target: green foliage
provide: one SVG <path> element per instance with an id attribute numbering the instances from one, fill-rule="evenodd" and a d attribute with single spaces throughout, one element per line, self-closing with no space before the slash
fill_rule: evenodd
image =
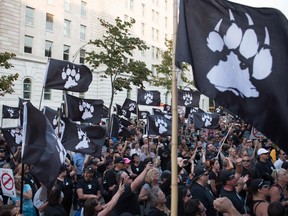
<path id="1" fill-rule="evenodd" d="M 2 75 L 0 78 L 0 95 L 3 96 L 7 93 L 11 94 L 12 93 L 14 92 L 13 86 L 14 86 L 13 82 L 16 81 L 19 76 L 19 75 L 17 72 L 16 74 L 8 75 Z M 6 69 L 13 67 L 13 65 L 7 61 L 14 57 L 16 56 L 16 55 L 12 53 L 4 52 L 5 53 L 0 53 L 0 67 L 4 67 Z"/>
<path id="2" fill-rule="evenodd" d="M 162 59 L 162 60 L 161 64 L 155 66 L 157 75 L 153 75 L 151 82 L 152 80 L 153 85 L 158 86 L 164 87 L 167 91 L 167 94 L 171 91 L 172 87 L 172 74 L 173 70 L 172 66 L 173 58 L 173 44 L 172 40 L 167 40 L 166 39 L 165 44 L 167 48 L 168 49 L 161 53 Z M 181 74 L 181 78 L 185 83 L 193 85 L 193 82 L 190 82 L 187 77 L 186 77 L 184 72 L 189 70 L 187 64 L 182 64 L 183 71 Z"/>
<path id="3" fill-rule="evenodd" d="M 93 45 L 100 49 L 100 51 L 95 51 L 87 52 L 86 60 L 92 67 L 96 69 L 102 64 L 106 66 L 106 69 L 102 78 L 110 80 L 112 89 L 110 105 L 109 110 L 109 115 L 113 102 L 114 96 L 118 91 L 122 91 L 125 89 L 130 90 L 132 84 L 143 88 L 143 83 L 149 81 L 149 76 L 151 76 L 151 71 L 147 69 L 146 64 L 140 61 L 132 61 L 128 62 L 124 60 L 133 57 L 133 50 L 144 50 L 148 49 L 144 41 L 140 40 L 138 37 L 134 37 L 129 31 L 135 22 L 134 18 L 129 22 L 120 20 L 119 16 L 115 20 L 115 25 L 112 24 L 102 19 L 99 19 L 101 25 L 106 28 L 105 34 L 104 34 L 102 39 L 89 40 L 89 44 Z"/>

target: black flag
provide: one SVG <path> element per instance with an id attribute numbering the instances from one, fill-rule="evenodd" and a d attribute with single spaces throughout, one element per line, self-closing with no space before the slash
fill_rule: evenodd
<path id="1" fill-rule="evenodd" d="M 17 107 L 9 107 L 11 106 L 2 105 L 2 118 L 18 119 L 19 117 L 19 108 Z"/>
<path id="2" fill-rule="evenodd" d="M 80 98 L 67 94 L 65 94 L 66 108 L 66 117 L 70 118 L 71 120 L 76 121 L 88 122 L 93 124 L 97 124 L 100 122 L 104 112 L 103 109 L 103 100 L 88 99 L 84 99 Z"/>
<path id="3" fill-rule="evenodd" d="M 89 86 L 92 81 L 92 73 L 88 67 L 84 65 L 81 65 L 77 64 L 67 61 L 62 60 L 58 60 L 50 58 L 48 63 L 47 64 L 46 78 L 44 83 L 44 87 L 47 88 L 63 90 L 75 92 L 85 92 L 88 90 Z"/>
<path id="4" fill-rule="evenodd" d="M 193 118 L 193 114 L 197 112 L 200 113 L 205 113 L 203 110 L 198 107 L 186 107 L 185 112 L 185 118 L 189 118 L 188 117 L 190 113 L 190 117 Z"/>
<path id="5" fill-rule="evenodd" d="M 161 101 L 160 92 L 158 91 L 147 90 L 147 91 L 142 89 L 138 89 L 137 98 L 137 104 L 139 105 L 156 106 L 160 106 Z"/>
<path id="6" fill-rule="evenodd" d="M 172 120 L 166 118 L 162 115 L 151 115 L 149 116 L 148 117 L 148 134 L 151 135 L 152 135 L 171 136 L 172 130 Z"/>
<path id="7" fill-rule="evenodd" d="M 80 152 L 86 154 L 92 155 L 99 158 L 101 155 L 102 149 L 106 136 L 106 131 L 104 127 L 98 126 L 79 125 L 72 122 L 71 121 L 71 120 L 67 118 L 63 118 L 64 126 L 64 130 L 63 134 L 61 138 L 61 141 L 64 147 L 68 150 L 76 152 Z"/>
<path id="8" fill-rule="evenodd" d="M 16 146 L 20 146 L 22 143 L 23 136 L 22 133 L 22 128 L 17 127 L 15 128 L 1 128 L 2 133 L 7 143 L 7 145 L 11 147 Z"/>
<path id="9" fill-rule="evenodd" d="M 52 189 L 52 188 L 59 173 L 61 165 L 65 163 L 66 152 L 55 132 L 45 115 L 30 103 L 24 103 L 23 128 L 23 132 L 22 155 L 22 162 L 29 165 L 33 165 L 30 171 L 32 175 L 39 179 L 48 189 Z"/>
<path id="10" fill-rule="evenodd" d="M 127 113 L 128 112 L 136 114 L 137 110 L 137 105 L 136 101 L 134 101 L 128 98 L 126 98 L 122 106 L 122 112 L 124 109 Z"/>
<path id="11" fill-rule="evenodd" d="M 251 124 L 273 141 L 282 149 L 288 152 L 287 140 L 288 128 L 287 102 L 288 98 L 288 79 L 286 75 L 288 67 L 288 24 L 287 19 L 280 11 L 270 8 L 255 8 L 220 0 L 191 0 L 181 1 L 176 48 L 176 59 L 177 65 L 184 61 L 192 64 L 194 77 L 197 89 L 220 105 L 239 116 L 246 122 Z"/>
<path id="12" fill-rule="evenodd" d="M 195 129 L 206 128 L 211 129 L 215 129 L 219 127 L 219 115 L 214 113 L 204 113 L 196 112 L 194 113 L 193 114 L 193 120 Z"/>
<path id="13" fill-rule="evenodd" d="M 138 111 L 138 119 L 147 119 L 150 114 L 150 112 L 148 111 Z"/>
<path id="14" fill-rule="evenodd" d="M 117 115 L 113 114 L 112 115 L 111 127 L 110 134 L 109 133 L 110 137 L 114 137 L 116 138 L 118 137 L 119 127 L 120 127 L 119 118 Z"/>
<path id="15" fill-rule="evenodd" d="M 178 89 L 178 104 L 179 106 L 192 107 L 192 106 L 197 107 L 199 106 L 200 96 L 200 92 L 197 91 L 185 90 Z"/>
<path id="16" fill-rule="evenodd" d="M 64 129 L 64 124 L 61 118 L 63 116 L 62 112 L 58 111 L 57 111 L 46 106 L 44 106 L 43 111 L 43 112 L 48 120 L 52 126 L 55 132 L 58 136 L 60 138 L 62 133 Z"/>
<path id="17" fill-rule="evenodd" d="M 164 111 L 169 114 L 171 114 L 172 110 L 172 106 L 167 104 L 164 104 L 164 106 L 163 111 Z"/>

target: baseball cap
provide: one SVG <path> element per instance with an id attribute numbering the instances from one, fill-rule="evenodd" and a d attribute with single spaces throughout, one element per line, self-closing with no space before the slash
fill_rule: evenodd
<path id="1" fill-rule="evenodd" d="M 131 161 L 129 158 L 123 158 L 125 164 L 129 164 Z"/>
<path id="2" fill-rule="evenodd" d="M 261 148 L 259 150 L 258 148 L 257 155 L 260 156 L 261 154 L 265 154 L 269 152 L 270 151 L 265 150 L 267 149 Z"/>
<path id="3" fill-rule="evenodd" d="M 0 147 L 0 152 L 3 152 L 7 150 L 3 147 Z"/>
<path id="4" fill-rule="evenodd" d="M 125 161 L 124 160 L 122 157 L 116 157 L 114 160 L 114 164 L 120 163 L 124 164 Z"/>
<path id="5" fill-rule="evenodd" d="M 270 182 L 268 181 L 264 181 L 263 179 L 259 178 L 258 179 L 254 179 L 250 184 L 249 190 L 253 193 L 257 192 L 257 190 L 262 188 L 264 186 L 270 186 Z"/>
<path id="6" fill-rule="evenodd" d="M 196 166 L 194 171 L 194 175 L 193 180 L 196 180 L 202 175 L 206 172 L 207 172 L 206 168 L 202 166 Z"/>
<path id="7" fill-rule="evenodd" d="M 225 184 L 226 182 L 235 178 L 235 171 L 233 170 L 223 170 L 220 172 L 220 176 L 219 178 L 222 183 Z"/>

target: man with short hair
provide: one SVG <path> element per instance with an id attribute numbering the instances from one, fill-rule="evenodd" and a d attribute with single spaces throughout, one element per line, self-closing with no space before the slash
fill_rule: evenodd
<path id="1" fill-rule="evenodd" d="M 269 151 L 263 148 L 259 148 L 261 149 L 258 149 L 257 154 L 259 158 L 255 166 L 255 178 L 261 178 L 265 180 L 266 181 L 270 181 L 271 184 L 273 184 L 274 180 L 272 176 L 271 176 L 273 169 L 276 169 L 270 159 L 269 152 Z"/>
<path id="2" fill-rule="evenodd" d="M 284 162 L 286 161 L 286 157 L 287 157 L 286 153 L 281 149 L 280 148 L 279 156 L 278 160 L 275 161 L 274 165 L 276 169 L 280 169 L 283 163 Z"/>
<path id="3" fill-rule="evenodd" d="M 209 188 L 207 187 L 208 183 L 208 171 L 202 166 L 196 166 L 195 168 L 193 181 L 194 181 L 190 190 L 192 197 L 200 200 L 203 204 L 207 210 L 206 213 L 207 215 L 212 216 L 217 215 L 217 213 L 213 206 L 213 202 L 214 198 L 213 194 Z"/>

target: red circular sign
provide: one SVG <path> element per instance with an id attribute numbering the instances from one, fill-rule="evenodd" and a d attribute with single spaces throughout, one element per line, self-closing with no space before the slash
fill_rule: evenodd
<path id="1" fill-rule="evenodd" d="M 10 190 L 12 190 L 14 185 L 14 183 L 13 179 L 8 173 L 4 173 L 1 177 L 1 182 L 3 187 L 5 187 L 5 189 Z"/>

